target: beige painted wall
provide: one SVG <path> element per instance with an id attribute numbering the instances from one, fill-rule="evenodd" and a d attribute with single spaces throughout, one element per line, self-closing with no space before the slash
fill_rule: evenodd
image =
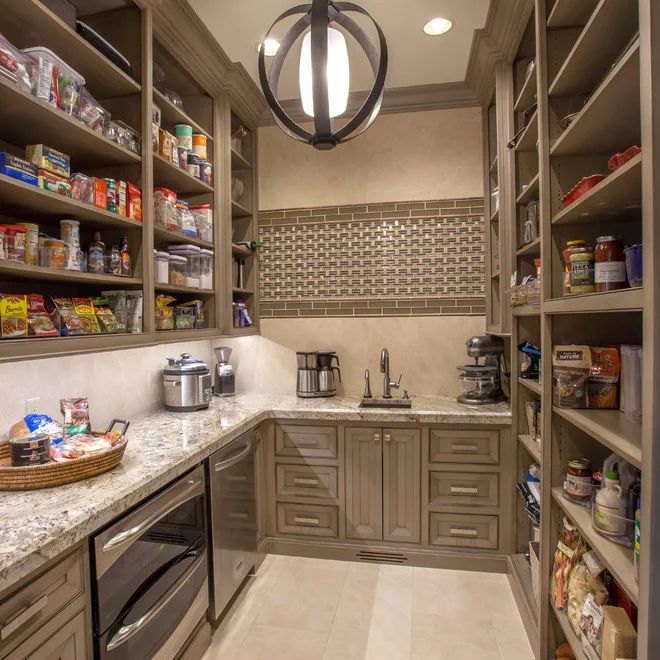
<path id="1" fill-rule="evenodd" d="M 412 200 L 436 199 L 481 196 L 483 192 L 481 125 L 481 112 L 479 108 L 454 109 L 383 115 L 360 137 L 327 152 L 318 151 L 285 135 L 277 126 L 259 128 L 260 210 Z"/>

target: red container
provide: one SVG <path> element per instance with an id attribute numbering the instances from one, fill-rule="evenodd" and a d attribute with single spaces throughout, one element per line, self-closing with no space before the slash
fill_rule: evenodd
<path id="1" fill-rule="evenodd" d="M 615 171 L 636 156 L 641 153 L 641 148 L 637 146 L 632 146 L 624 152 L 614 154 L 608 162 L 608 167 L 611 172 Z"/>
<path id="2" fill-rule="evenodd" d="M 562 201 L 565 205 L 569 205 L 573 203 L 583 195 L 607 177 L 601 174 L 595 174 L 590 176 L 584 177 L 563 197 Z"/>

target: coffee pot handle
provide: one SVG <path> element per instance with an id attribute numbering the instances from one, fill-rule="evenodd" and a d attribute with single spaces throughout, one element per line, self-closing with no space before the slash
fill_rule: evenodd
<path id="1" fill-rule="evenodd" d="M 332 355 L 332 359 L 335 359 L 338 367 L 340 363 L 339 360 L 339 359 L 337 354 L 333 354 L 335 355 Z"/>
<path id="2" fill-rule="evenodd" d="M 341 372 L 339 368 L 337 367 L 332 367 L 333 371 L 336 371 L 338 375 L 338 379 L 340 383 L 342 382 L 341 377 Z"/>

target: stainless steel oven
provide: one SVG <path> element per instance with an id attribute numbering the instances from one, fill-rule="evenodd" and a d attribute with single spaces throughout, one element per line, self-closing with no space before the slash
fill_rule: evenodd
<path id="1" fill-rule="evenodd" d="M 96 660 L 173 660 L 208 610 L 207 548 L 204 469 L 199 466 L 94 537 L 92 544 L 94 587 L 94 640 Z"/>
<path id="2" fill-rule="evenodd" d="M 255 564 L 257 549 L 257 521 L 255 488 L 254 431 L 242 435 L 209 457 L 210 504 L 212 560 L 211 565 L 211 615 L 214 620 L 219 617 Z"/>

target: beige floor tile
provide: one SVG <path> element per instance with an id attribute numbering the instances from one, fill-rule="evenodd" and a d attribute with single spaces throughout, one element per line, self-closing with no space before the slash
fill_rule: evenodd
<path id="1" fill-rule="evenodd" d="M 251 629 L 240 648 L 236 657 L 241 660 L 322 660 L 325 650 L 327 639 L 327 634 L 323 633 L 261 625 L 255 625 Z"/>
<path id="2" fill-rule="evenodd" d="M 364 660 L 367 655 L 367 649 L 369 641 L 369 627 L 363 627 L 341 628 L 334 625 L 330 633 L 324 655 L 322 660 Z"/>

